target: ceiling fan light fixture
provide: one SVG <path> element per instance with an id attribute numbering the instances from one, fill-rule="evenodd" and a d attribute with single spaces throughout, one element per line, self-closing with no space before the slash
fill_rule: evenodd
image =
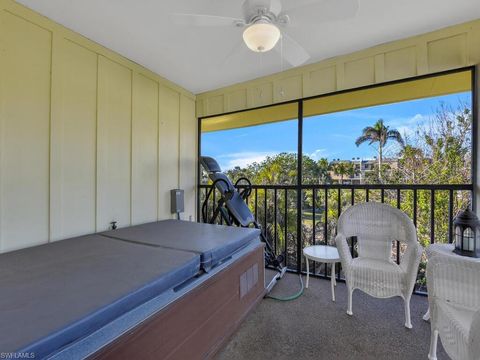
<path id="1" fill-rule="evenodd" d="M 245 29 L 243 33 L 243 37 L 244 41 L 248 48 L 255 52 L 265 52 L 269 51 L 274 48 L 280 38 L 281 34 L 279 28 L 273 24 L 268 22 L 256 22 Z"/>

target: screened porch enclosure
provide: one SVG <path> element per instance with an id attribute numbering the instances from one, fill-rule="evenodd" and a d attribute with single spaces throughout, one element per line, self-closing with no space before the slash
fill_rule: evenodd
<path id="1" fill-rule="evenodd" d="M 207 142 L 211 142 L 211 134 L 230 134 L 247 128 L 249 135 L 259 131 L 262 138 L 278 136 L 278 129 L 288 133 L 280 124 L 293 123 L 287 139 L 278 141 L 284 144 L 276 155 L 267 151 L 264 158 L 255 158 L 253 163 L 235 166 L 232 160 L 225 172 L 235 181 L 242 176 L 252 179 L 252 192 L 246 201 L 254 216 L 272 242 L 277 253 L 285 253 L 288 270 L 294 272 L 306 272 L 306 266 L 302 251 L 305 246 L 323 244 L 334 245 L 336 222 L 341 213 L 354 204 L 365 202 L 382 202 L 402 210 L 411 218 L 417 229 L 419 242 L 425 247 L 433 243 L 448 243 L 453 241 L 453 220 L 458 211 L 474 204 L 474 184 L 476 152 L 476 122 L 472 110 L 475 89 L 472 85 L 474 68 L 466 68 L 458 70 L 348 91 L 344 91 L 267 107 L 199 119 L 199 155 L 211 156 L 214 151 Z M 439 107 L 452 105 L 441 101 L 454 98 L 465 107 L 460 110 L 451 108 L 448 117 L 438 111 L 433 120 L 423 120 L 419 124 L 430 131 L 440 123 L 439 133 L 448 131 L 451 138 L 463 137 L 457 148 L 448 148 L 435 133 L 423 134 L 427 140 L 425 147 L 411 141 L 412 131 L 404 136 L 404 143 L 390 146 L 382 164 L 378 165 L 378 156 L 364 161 L 354 154 L 350 158 L 314 157 L 315 142 L 328 143 L 328 131 L 343 114 L 364 109 L 384 109 L 394 106 L 420 106 L 422 101 L 438 101 Z M 205 174 L 199 166 L 197 210 L 200 221 L 210 221 L 220 196 L 218 192 L 214 192 L 205 203 L 206 196 L 211 186 Z M 423 255 L 418 274 L 416 292 L 426 293 L 426 259 Z M 320 277 L 331 277 L 330 265 L 310 263 L 310 270 Z M 404 247 L 393 241 L 392 246 L 392 260 L 400 263 Z M 255 153 L 256 139 L 245 135 L 245 148 Z M 352 168 L 342 175 L 335 163 L 345 163 Z M 321 123 L 326 135 L 315 131 L 314 123 Z M 280 165 L 268 160 L 276 157 L 283 159 Z M 351 243 L 351 251 L 355 255 L 357 246 Z M 353 118 L 344 120 L 346 124 L 356 122 Z M 341 281 L 343 274 L 340 269 L 336 275 Z M 229 140 L 230 148 L 235 146 L 235 140 Z M 221 149 L 216 148 L 217 153 L 222 158 Z M 456 151 L 455 158 L 447 157 Z M 312 161 L 317 164 L 315 169 L 311 167 Z M 456 166 L 463 161 L 465 167 Z M 223 223 L 219 216 L 215 221 Z M 358 145 L 359 151 L 366 151 Z M 328 162 L 321 167 L 321 161 Z M 373 123 L 377 118 L 368 119 Z M 363 169 L 356 164 L 364 164 Z"/>

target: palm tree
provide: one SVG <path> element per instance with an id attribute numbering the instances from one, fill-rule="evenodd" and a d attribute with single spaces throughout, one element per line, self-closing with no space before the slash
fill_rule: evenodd
<path id="1" fill-rule="evenodd" d="M 354 168 L 352 163 L 345 161 L 338 161 L 334 163 L 331 166 L 332 171 L 337 175 L 341 177 L 340 178 L 339 184 L 343 184 L 344 176 L 353 176 L 354 172 Z"/>
<path id="2" fill-rule="evenodd" d="M 389 129 L 389 127 L 384 125 L 383 119 L 379 119 L 373 126 L 369 126 L 365 127 L 362 131 L 362 135 L 356 139 L 355 144 L 359 146 L 363 143 L 369 141 L 369 144 L 378 143 L 378 176 L 381 181 L 381 173 L 383 158 L 383 150 L 388 140 L 393 140 L 397 142 L 402 146 L 404 146 L 404 141 L 399 131 L 395 129 Z"/>
<path id="3" fill-rule="evenodd" d="M 329 168 L 329 161 L 325 158 L 321 158 L 321 159 L 317 161 L 318 175 L 318 181 L 320 184 L 325 183 L 327 183 L 329 179 L 328 166 Z"/>

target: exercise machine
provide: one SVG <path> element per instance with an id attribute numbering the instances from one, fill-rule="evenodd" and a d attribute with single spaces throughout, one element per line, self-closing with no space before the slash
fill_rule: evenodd
<path id="1" fill-rule="evenodd" d="M 265 244 L 265 261 L 268 267 L 276 269 L 277 273 L 266 288 L 268 294 L 279 279 L 284 276 L 287 268 L 284 266 L 285 254 L 276 254 L 268 237 L 266 229 L 262 229 L 260 225 L 255 219 L 245 200 L 250 196 L 252 189 L 251 183 L 246 177 L 239 178 L 234 185 L 227 176 L 222 172 L 220 167 L 216 160 L 211 157 L 202 156 L 199 161 L 207 173 L 209 178 L 212 182 L 212 186 L 207 193 L 201 209 L 203 222 L 213 224 L 218 223 L 217 219 L 220 217 L 223 222 L 229 226 L 250 227 L 254 227 L 261 230 L 260 238 Z M 217 189 L 221 196 L 214 206 L 213 214 L 209 219 L 208 204 L 211 194 Z"/>

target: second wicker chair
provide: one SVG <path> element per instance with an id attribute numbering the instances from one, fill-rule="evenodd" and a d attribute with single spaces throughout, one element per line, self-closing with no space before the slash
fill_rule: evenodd
<path id="1" fill-rule="evenodd" d="M 349 207 L 339 218 L 337 230 L 336 243 L 340 256 L 345 275 L 348 293 L 348 305 L 347 314 L 352 315 L 352 293 L 356 288 L 374 297 L 383 298 L 398 296 L 404 299 L 405 325 L 408 329 L 412 327 L 410 316 L 410 300 L 416 280 L 420 258 L 423 250 L 422 246 L 418 243 L 415 226 L 408 216 L 403 212 L 386 204 L 369 202 Z M 395 240 L 407 246 L 399 265 L 392 259 L 392 245 Z M 356 236 L 358 247 L 358 257 L 352 258 L 347 239 Z"/>

